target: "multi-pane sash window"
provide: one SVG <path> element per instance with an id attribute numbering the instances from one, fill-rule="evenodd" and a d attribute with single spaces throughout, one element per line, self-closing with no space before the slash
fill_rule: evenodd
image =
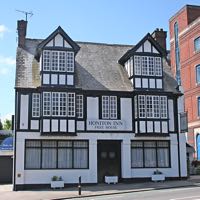
<path id="1" fill-rule="evenodd" d="M 148 61 L 148 57 L 146 56 L 142 56 L 142 75 L 149 75 Z"/>
<path id="2" fill-rule="evenodd" d="M 73 72 L 74 70 L 74 53 L 72 52 L 67 52 L 67 72 Z"/>
<path id="3" fill-rule="evenodd" d="M 59 71 L 61 71 L 65 72 L 66 70 L 66 53 L 61 51 L 59 54 Z"/>
<path id="4" fill-rule="evenodd" d="M 59 58 L 58 55 L 60 53 L 56 51 L 52 51 L 52 60 L 51 67 L 51 71 L 58 71 L 59 67 L 58 68 L 59 64 Z"/>
<path id="5" fill-rule="evenodd" d="M 169 156 L 170 152 L 169 147 L 169 141 L 132 141 L 131 144 L 131 167 L 134 168 L 153 168 L 157 167 L 164 168 L 170 167 L 170 163 Z"/>
<path id="6" fill-rule="evenodd" d="M 117 97 L 115 96 L 102 96 L 102 119 L 117 119 Z"/>
<path id="7" fill-rule="evenodd" d="M 43 115 L 46 116 L 62 116 L 75 117 L 75 93 L 57 92 L 44 92 L 43 95 Z"/>
<path id="8" fill-rule="evenodd" d="M 135 75 L 141 75 L 141 56 L 134 56 L 134 65 Z"/>
<path id="9" fill-rule="evenodd" d="M 76 95 L 76 112 L 77 118 L 83 118 L 83 95 Z"/>
<path id="10" fill-rule="evenodd" d="M 51 57 L 50 53 L 52 52 L 48 51 L 44 51 L 43 54 L 43 70 L 46 71 L 50 71 L 51 67 L 51 61 L 50 63 Z"/>
<path id="11" fill-rule="evenodd" d="M 145 96 L 144 95 L 140 95 L 138 96 L 138 100 L 139 114 L 140 119 L 141 118 L 145 118 L 146 116 L 146 109 Z"/>
<path id="12" fill-rule="evenodd" d="M 67 51 L 58 51 L 44 50 L 43 53 L 43 70 L 46 71 L 70 72 L 74 72 L 74 52 Z"/>
<path id="13" fill-rule="evenodd" d="M 146 118 L 144 117 L 151 118 L 167 118 L 167 97 L 165 96 L 161 96 L 139 95 L 138 98 L 138 109 L 139 117 L 142 118 Z"/>
<path id="14" fill-rule="evenodd" d="M 33 93 L 32 96 L 32 117 L 39 117 L 40 115 L 40 94 L 38 93 Z"/>
<path id="15" fill-rule="evenodd" d="M 49 92 L 44 92 L 43 95 L 43 115 L 46 116 L 50 116 L 51 114 L 51 93 Z"/>
<path id="16" fill-rule="evenodd" d="M 167 100 L 166 96 L 161 96 L 160 99 L 160 114 L 161 118 L 167 118 Z"/>
<path id="17" fill-rule="evenodd" d="M 161 58 L 159 57 L 155 57 L 155 75 L 158 76 L 162 76 L 162 71 L 161 62 Z"/>
<path id="18" fill-rule="evenodd" d="M 52 95 L 52 116 L 66 116 L 67 112 L 66 113 L 67 105 L 67 99 L 66 97 L 67 93 L 55 92 L 53 92 Z"/>
<path id="19" fill-rule="evenodd" d="M 162 64 L 161 59 L 160 57 L 142 56 L 134 56 L 134 69 L 135 75 L 153 76 L 162 76 Z"/>
<path id="20" fill-rule="evenodd" d="M 74 117 L 75 115 L 75 94 L 73 93 L 68 93 L 68 116 L 70 117 Z"/>
<path id="21" fill-rule="evenodd" d="M 60 140 L 27 140 L 25 143 L 25 169 L 86 169 L 90 166 L 88 166 L 89 162 L 89 148 L 88 141 L 83 141 L 85 140 L 80 141 Z"/>

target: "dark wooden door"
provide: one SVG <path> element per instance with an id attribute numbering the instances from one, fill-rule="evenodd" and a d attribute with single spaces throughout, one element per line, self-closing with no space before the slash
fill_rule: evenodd
<path id="1" fill-rule="evenodd" d="M 98 153 L 97 157 L 98 161 L 98 181 L 99 183 L 104 182 L 104 177 L 107 176 L 118 176 L 120 179 L 121 175 L 121 141 L 111 141 L 101 140 L 96 144 L 98 144 L 97 149 L 98 147 Z"/>
<path id="2" fill-rule="evenodd" d="M 13 160 L 11 156 L 0 156 L 0 183 L 12 183 L 12 176 L 13 164 Z"/>

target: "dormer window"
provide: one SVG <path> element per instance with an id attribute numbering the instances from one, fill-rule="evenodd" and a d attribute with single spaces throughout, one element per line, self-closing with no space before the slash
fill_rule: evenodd
<path id="1" fill-rule="evenodd" d="M 135 75 L 150 76 L 162 76 L 162 64 L 161 59 L 160 57 L 142 56 L 134 56 L 134 67 Z"/>
<path id="2" fill-rule="evenodd" d="M 63 72 L 74 72 L 74 52 L 68 51 L 58 51 L 44 50 L 43 53 L 43 71 Z"/>

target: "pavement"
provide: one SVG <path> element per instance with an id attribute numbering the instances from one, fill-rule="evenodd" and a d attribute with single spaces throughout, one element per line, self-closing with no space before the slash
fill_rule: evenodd
<path id="1" fill-rule="evenodd" d="M 159 182 L 151 182 L 135 183 L 131 183 L 105 184 L 100 184 L 88 186 L 82 186 L 82 196 L 78 195 L 78 187 L 67 187 L 63 189 L 58 189 L 54 190 L 50 189 L 43 189 L 20 191 L 12 191 L 12 185 L 0 185 L 0 199 L 3 200 L 52 200 L 71 199 L 83 197 L 92 197 L 105 195 L 118 194 L 136 192 L 156 190 L 185 187 L 200 187 L 200 176 L 192 176 L 187 180 L 179 180 Z"/>

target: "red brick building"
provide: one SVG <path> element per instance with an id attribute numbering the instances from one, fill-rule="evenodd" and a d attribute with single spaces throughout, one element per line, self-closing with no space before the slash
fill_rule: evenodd
<path id="1" fill-rule="evenodd" d="M 200 139 L 197 138 L 200 133 L 200 6 L 192 5 L 186 5 L 173 16 L 169 19 L 170 39 L 170 46 L 171 66 L 173 73 L 176 78 L 178 82 L 183 88 L 185 96 L 185 109 L 188 113 L 188 128 L 189 128 L 187 136 L 188 143 L 194 147 L 196 151 L 196 156 L 200 159 L 200 149 L 198 149 Z"/>

